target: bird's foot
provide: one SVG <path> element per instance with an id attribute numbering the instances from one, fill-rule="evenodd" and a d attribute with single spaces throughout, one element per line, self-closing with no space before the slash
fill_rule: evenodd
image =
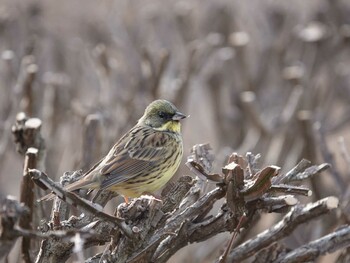
<path id="1" fill-rule="evenodd" d="M 161 196 L 160 196 L 146 192 L 145 191 L 141 197 L 147 199 L 153 200 L 163 203 L 162 198 L 161 200 Z"/>

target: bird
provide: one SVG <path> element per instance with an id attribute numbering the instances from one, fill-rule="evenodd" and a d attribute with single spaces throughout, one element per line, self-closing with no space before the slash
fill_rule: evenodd
<path id="1" fill-rule="evenodd" d="M 137 124 L 126 133 L 110 150 L 106 156 L 97 163 L 79 179 L 75 182 L 64 187 L 68 191 L 75 191 L 80 189 L 99 190 L 107 190 L 115 192 L 123 196 L 127 203 L 129 198 L 135 198 L 145 194 L 151 194 L 161 188 L 170 180 L 177 170 L 181 162 L 183 153 L 183 142 L 181 132 L 181 125 L 180 120 L 187 118 L 188 116 L 180 112 L 173 103 L 166 100 L 159 99 L 154 101 L 147 106 L 142 117 L 138 120 Z M 49 200 L 54 197 L 54 193 L 50 193 L 39 200 Z"/>

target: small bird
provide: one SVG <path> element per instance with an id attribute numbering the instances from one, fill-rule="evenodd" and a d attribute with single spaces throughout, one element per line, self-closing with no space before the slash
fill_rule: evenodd
<path id="1" fill-rule="evenodd" d="M 114 145 L 106 156 L 96 164 L 79 180 L 65 187 L 66 190 L 72 191 L 80 189 L 93 189 L 114 191 L 123 196 L 127 203 L 128 197 L 134 198 L 146 194 L 152 193 L 159 189 L 167 183 L 176 172 L 182 159 L 183 151 L 183 146 L 180 120 L 188 117 L 180 112 L 171 102 L 164 100 L 154 100 L 146 109 L 143 115 L 138 121 L 136 125 L 128 132 Z M 40 199 L 42 200 L 48 200 L 54 197 L 53 192 Z"/>

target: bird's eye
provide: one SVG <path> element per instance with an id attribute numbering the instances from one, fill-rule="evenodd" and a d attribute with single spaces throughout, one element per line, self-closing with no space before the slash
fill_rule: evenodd
<path id="1" fill-rule="evenodd" d="M 163 119 L 167 116 L 166 115 L 165 113 L 161 111 L 161 112 L 158 113 L 159 117 Z"/>

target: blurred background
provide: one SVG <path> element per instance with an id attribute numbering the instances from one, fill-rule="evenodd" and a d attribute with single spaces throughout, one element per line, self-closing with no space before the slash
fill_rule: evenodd
<path id="1" fill-rule="evenodd" d="M 38 1 L 0 0 L 0 194 L 18 196 L 24 157 L 16 152 L 11 133 L 18 112 L 23 111 L 30 117 L 39 117 L 42 121 L 42 132 L 46 145 L 46 157 L 43 169 L 56 180 L 66 171 L 88 168 L 105 154 L 121 135 L 134 125 L 146 106 L 155 99 L 164 98 L 173 102 L 182 112 L 192 116 L 183 122 L 185 152 L 184 161 L 192 146 L 198 143 L 210 143 L 216 158 L 214 171 L 219 172 L 228 155 L 234 151 L 245 156 L 247 151 L 261 154 L 261 165 L 279 165 L 285 173 L 304 157 L 314 163 L 329 162 L 332 168 L 310 182 L 315 200 L 332 194 L 344 199 L 343 205 L 347 208 L 350 161 L 348 147 L 350 140 L 350 1 L 305 0 L 285 1 L 261 0 L 241 1 L 233 0 L 190 0 L 182 1 L 158 0 L 136 1 L 102 0 L 98 1 L 84 0 Z M 173 257 L 172 262 L 210 262 L 227 241 L 228 234 L 213 238 L 204 244 L 188 246 Z M 294 236 L 295 245 L 319 236 L 322 231 L 317 230 L 306 236 Z M 260 229 L 264 229 L 275 220 L 267 216 Z M 183 163 L 177 174 L 191 174 Z"/>

